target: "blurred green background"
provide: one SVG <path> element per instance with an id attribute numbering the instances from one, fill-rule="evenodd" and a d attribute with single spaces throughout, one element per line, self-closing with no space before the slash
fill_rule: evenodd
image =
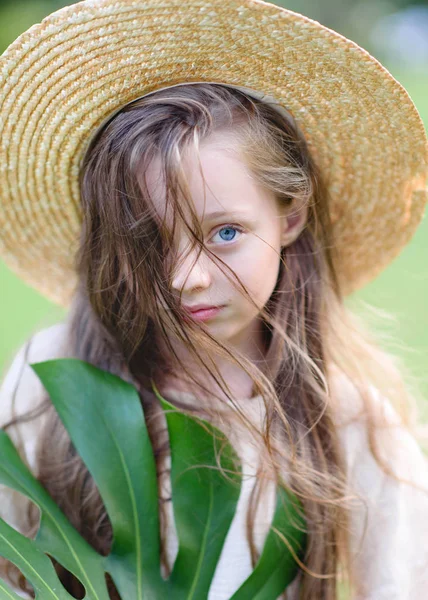
<path id="1" fill-rule="evenodd" d="M 409 92 L 426 124 L 428 123 L 428 5 L 426 1 L 384 0 L 325 0 L 318 2 L 308 0 L 278 1 L 274 3 L 304 14 L 356 41 L 381 61 Z M 373 330 L 382 336 L 384 346 L 402 358 L 412 378 L 418 383 L 421 393 L 419 400 L 424 420 L 428 422 L 428 274 L 428 220 L 425 219 L 412 241 L 395 261 L 371 284 L 348 300 L 349 304 L 367 319 Z M 65 312 L 47 301 L 17 278 L 4 264 L 0 262 L 1 309 L 0 314 L 0 378 L 18 347 L 30 334 L 61 319 Z M 71 3 L 54 0 L 0 0 L 0 52 L 19 34 L 51 12 Z M 381 318 L 380 312 L 388 314 L 389 318 Z"/>

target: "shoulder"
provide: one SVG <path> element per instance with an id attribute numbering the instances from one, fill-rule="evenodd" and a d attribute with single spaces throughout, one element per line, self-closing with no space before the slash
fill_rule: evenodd
<path id="1" fill-rule="evenodd" d="M 68 326 L 66 322 L 61 322 L 47 328 L 40 330 L 31 337 L 19 348 L 9 366 L 6 370 L 2 382 L 0 390 L 1 390 L 0 414 L 1 416 L 6 408 L 4 398 L 9 396 L 15 389 L 18 384 L 20 388 L 27 388 L 29 391 L 34 384 L 38 388 L 37 383 L 38 379 L 33 370 L 31 368 L 29 364 L 60 357 L 67 353 Z M 0 424 L 3 420 L 0 415 Z"/>
<path id="2" fill-rule="evenodd" d="M 374 454 L 373 450 L 387 466 L 399 477 L 424 484 L 428 490 L 428 476 L 427 472 L 428 460 L 412 432 L 406 425 L 388 397 L 383 394 L 373 385 L 367 385 L 363 393 L 347 375 L 335 368 L 332 372 L 330 385 L 334 417 L 340 442 L 345 452 L 348 469 L 356 476 L 363 471 L 367 476 L 370 472 L 381 474 L 379 462 Z"/>
<path id="3" fill-rule="evenodd" d="M 428 548 L 426 542 L 428 535 L 428 460 L 417 441 L 402 421 L 389 399 L 373 386 L 368 387 L 365 400 L 351 380 L 336 370 L 331 387 L 334 409 L 337 414 L 338 436 L 345 455 L 350 499 L 350 547 L 355 577 L 358 585 L 357 598 L 389 598 L 393 599 L 425 597 L 428 590 Z M 384 470 L 373 452 L 373 447 L 392 475 Z"/>
<path id="4" fill-rule="evenodd" d="M 30 365 L 37 362 L 67 356 L 68 325 L 65 321 L 39 331 L 30 338 L 18 350 L 6 371 L 0 387 L 0 427 L 4 427 L 11 419 L 18 418 L 28 411 L 33 409 L 43 402 L 45 395 L 43 386 Z M 21 422 L 18 426 L 12 426 L 6 430 L 15 444 L 18 440 L 18 435 L 28 437 L 33 430 L 36 422 Z"/>
<path id="5" fill-rule="evenodd" d="M 45 396 L 42 384 L 30 366 L 31 363 L 67 356 L 68 325 L 64 323 L 59 323 L 39 331 L 30 338 L 18 350 L 6 371 L 0 389 L 0 428 L 4 427 L 13 419 L 18 419 L 28 412 L 38 408 L 44 402 Z M 36 476 L 38 471 L 36 456 L 36 449 L 38 436 L 45 422 L 46 412 L 36 413 L 32 418 L 11 424 L 6 431 L 21 457 Z M 0 517 L 23 533 L 27 531 L 27 509 L 30 502 L 27 497 L 4 485 L 0 485 Z"/>
<path id="6" fill-rule="evenodd" d="M 331 406 L 336 424 L 339 428 L 347 427 L 353 424 L 359 426 L 368 425 L 369 421 L 373 427 L 397 426 L 403 426 L 402 420 L 389 398 L 384 395 L 372 384 L 365 384 L 363 389 L 354 382 L 344 371 L 333 365 L 330 369 L 329 381 Z"/>

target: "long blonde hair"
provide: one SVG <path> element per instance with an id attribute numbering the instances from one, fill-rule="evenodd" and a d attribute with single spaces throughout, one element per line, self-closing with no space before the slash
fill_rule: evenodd
<path id="1" fill-rule="evenodd" d="M 156 307 L 160 300 L 170 307 L 171 325 L 197 361 L 201 347 L 239 365 L 253 380 L 253 393 L 261 395 L 267 409 L 264 428 L 257 432 L 241 411 L 229 415 L 252 432 L 264 449 L 278 480 L 286 462 L 290 477 L 287 484 L 303 503 L 308 530 L 308 546 L 300 571 L 300 599 L 337 599 L 337 582 L 340 577 L 354 587 L 349 552 L 349 494 L 344 453 L 337 431 L 348 403 L 359 401 L 348 414 L 362 412 L 367 415 L 370 448 L 385 472 L 395 476 L 377 453 L 375 431 L 379 418 L 375 413 L 369 391 L 374 387 L 391 401 L 407 426 L 415 409 L 395 359 L 382 351 L 345 304 L 335 271 L 333 228 L 330 221 L 328 193 L 298 128 L 269 105 L 221 84 L 198 83 L 162 90 L 127 105 L 99 131 L 87 153 L 81 170 L 82 236 L 76 259 L 79 286 L 70 315 L 69 353 L 133 382 L 139 391 L 158 465 L 168 449 L 159 429 L 159 408 L 149 382 L 161 380 L 164 373 L 183 376 L 192 387 L 195 398 L 211 393 L 178 361 L 166 364 L 153 332 L 166 332 Z M 171 248 L 174 234 L 156 221 L 150 195 L 142 176 L 153 158 L 161 156 L 167 197 L 177 218 L 185 224 L 199 250 L 208 252 L 217 263 L 226 264 L 204 247 L 202 232 L 188 194 L 181 159 L 187 148 L 197 151 L 203 141 L 216 131 L 231 131 L 256 182 L 273 192 L 286 207 L 296 197 L 308 207 L 308 224 L 296 240 L 282 250 L 280 270 L 274 292 L 261 313 L 267 350 L 264 364 L 258 367 L 195 324 L 187 322 L 170 289 L 173 262 L 164 260 L 166 248 Z M 39 479 L 86 540 L 102 554 L 109 554 L 112 529 L 98 490 L 48 399 L 49 418 L 39 440 Z M 265 481 L 261 475 L 254 492 L 248 519 L 248 540 L 254 566 L 258 558 L 253 529 L 257 500 Z M 233 404 L 234 398 L 214 364 L 201 366 Z M 206 406 L 185 404 L 181 409 L 215 421 L 219 412 Z M 54 562 L 66 588 L 78 594 L 82 591 L 76 579 Z M 38 520 L 31 504 L 29 536 L 37 531 Z M 32 589 L 22 576 L 19 580 L 23 589 Z M 119 597 L 109 581 L 111 598 Z M 188 207 L 191 217 L 187 222 L 183 206 Z M 169 569 L 163 544 L 163 565 Z M 8 565 L 10 579 L 15 568 Z M 238 278 L 229 272 L 232 283 Z M 349 382 L 348 389 L 338 382 Z"/>

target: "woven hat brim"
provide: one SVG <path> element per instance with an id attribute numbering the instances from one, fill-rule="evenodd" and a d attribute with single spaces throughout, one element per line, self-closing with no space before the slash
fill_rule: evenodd
<path id="1" fill-rule="evenodd" d="M 331 193 L 338 277 L 347 295 L 375 278 L 410 240 L 423 215 L 427 199 L 428 146 L 424 126 L 407 92 L 371 55 L 343 36 L 297 13 L 257 0 L 161 0 L 90 0 L 61 9 L 26 31 L 5 51 L 0 60 L 0 255 L 24 280 L 54 301 L 68 306 L 76 283 L 73 264 L 81 223 L 78 176 L 83 157 L 94 132 L 125 104 L 167 85 L 206 81 L 242 86 L 273 96 L 290 112 L 302 130 Z"/>

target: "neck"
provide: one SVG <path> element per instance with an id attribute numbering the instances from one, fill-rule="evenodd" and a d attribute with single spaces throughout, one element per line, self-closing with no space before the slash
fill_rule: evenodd
<path id="1" fill-rule="evenodd" d="M 225 399 L 226 395 L 221 389 L 218 383 L 211 378 L 205 369 L 201 369 L 201 363 L 208 365 L 210 369 L 216 367 L 218 372 L 217 379 L 225 381 L 232 396 L 237 399 L 248 399 L 254 396 L 252 379 L 243 369 L 230 360 L 218 356 L 210 359 L 200 351 L 197 359 L 191 355 L 190 351 L 181 342 L 174 339 L 170 341 L 181 362 L 197 381 L 214 393 Z M 238 337 L 227 341 L 233 350 L 240 353 L 260 369 L 265 363 L 265 345 L 262 325 L 259 321 L 255 323 Z M 186 392 L 191 392 L 195 384 L 191 381 L 186 382 L 185 373 L 182 366 L 178 365 L 180 375 L 168 377 L 158 384 L 165 394 L 168 389 Z M 164 340 L 158 340 L 163 354 L 168 353 Z"/>

